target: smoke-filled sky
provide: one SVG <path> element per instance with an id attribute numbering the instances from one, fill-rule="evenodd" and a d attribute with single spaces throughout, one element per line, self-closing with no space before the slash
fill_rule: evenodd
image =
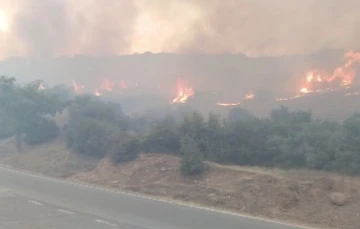
<path id="1" fill-rule="evenodd" d="M 155 52 L 240 52 L 253 56 L 291 54 L 312 52 L 323 49 L 360 49 L 360 15 L 358 11 L 360 4 L 360 0 L 197 0 L 45 0 L 0 0 L 0 60 L 12 56 L 42 56 L 88 54 L 96 55 L 103 54 L 119 54 L 150 51 Z"/>

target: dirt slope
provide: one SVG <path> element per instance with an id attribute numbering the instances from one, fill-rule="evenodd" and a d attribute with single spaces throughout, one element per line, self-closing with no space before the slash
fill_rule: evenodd
<path id="1" fill-rule="evenodd" d="M 338 228 L 358 229 L 360 224 L 360 197 L 359 193 L 360 187 L 360 180 L 356 178 L 344 177 L 339 175 L 305 171 L 288 171 L 273 169 L 250 168 L 209 164 L 205 174 L 194 179 L 182 178 L 178 170 L 179 159 L 175 157 L 166 155 L 143 155 L 135 161 L 115 166 L 107 159 L 102 160 L 95 169 L 89 172 L 76 174 L 69 179 L 80 181 L 158 196 L 167 197 L 179 200 L 193 202 L 203 205 L 269 218 L 320 226 Z M 345 198 L 338 201 L 334 198 Z"/>
<path id="2" fill-rule="evenodd" d="M 9 165 L 16 168 L 23 169 L 40 173 L 51 176 L 64 178 L 77 173 L 92 170 L 97 164 L 99 160 L 93 158 L 80 155 L 73 153 L 67 149 L 65 141 L 63 139 L 59 138 L 51 142 L 37 146 L 32 146 L 24 145 L 22 154 L 17 152 L 16 151 L 15 143 L 13 137 L 11 139 L 0 141 L 0 163 L 3 164 Z"/>

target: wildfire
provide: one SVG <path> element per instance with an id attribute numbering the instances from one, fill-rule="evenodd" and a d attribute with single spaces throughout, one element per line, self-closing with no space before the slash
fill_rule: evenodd
<path id="1" fill-rule="evenodd" d="M 95 89 L 95 93 L 94 91 L 95 96 L 101 96 L 103 94 L 97 89 Z"/>
<path id="2" fill-rule="evenodd" d="M 327 92 L 334 91 L 348 90 L 354 79 L 356 74 L 355 68 L 355 64 L 360 62 L 360 53 L 351 51 L 345 54 L 346 63 L 342 66 L 335 68 L 331 74 L 326 73 L 326 71 L 320 70 L 314 70 L 308 71 L 305 75 L 305 81 L 303 85 L 300 89 L 300 94 L 287 98 L 276 98 L 277 101 L 291 100 L 305 96 L 310 93 L 323 93 Z M 346 95 L 352 95 L 351 93 Z"/>
<path id="3" fill-rule="evenodd" d="M 306 94 L 312 92 L 312 91 L 306 88 L 303 88 L 299 91 L 302 93 Z"/>
<path id="4" fill-rule="evenodd" d="M 106 79 L 102 81 L 101 84 L 100 88 L 95 88 L 93 94 L 96 96 L 101 96 L 105 93 L 103 92 L 120 92 L 121 94 L 122 90 L 123 90 L 127 88 L 127 86 L 124 80 L 121 80 L 118 84 L 116 81 L 108 80 L 110 79 Z M 75 87 L 74 85 L 74 90 L 76 91 Z"/>
<path id="5" fill-rule="evenodd" d="M 354 64 L 360 63 L 360 53 L 351 51 L 345 54 L 346 62 L 343 66 L 338 67 L 331 73 L 333 74 L 328 74 L 321 70 L 312 70 L 306 73 L 306 81 L 305 86 L 299 91 L 303 93 L 308 93 L 316 90 L 313 89 L 321 89 L 325 86 L 329 87 L 329 84 L 336 84 L 339 86 L 349 86 L 353 81 L 356 74 Z"/>
<path id="6" fill-rule="evenodd" d="M 81 85 L 77 84 L 77 82 L 73 80 L 73 88 L 76 93 L 79 93 L 85 88 L 84 85 Z"/>
<path id="7" fill-rule="evenodd" d="M 295 95 L 295 96 L 287 98 L 277 98 L 276 101 L 284 101 L 296 99 L 304 96 L 300 95 Z"/>
<path id="8" fill-rule="evenodd" d="M 217 105 L 222 106 L 228 107 L 229 106 L 237 106 L 241 104 L 242 103 L 222 103 L 218 102 Z"/>
<path id="9" fill-rule="evenodd" d="M 302 83 L 299 85 L 298 92 L 290 97 L 282 98 L 272 98 L 278 101 L 283 101 L 295 99 L 311 95 L 314 93 L 322 93 L 348 90 L 352 84 L 356 75 L 356 70 L 355 65 L 360 63 L 360 52 L 349 51 L 344 55 L 345 63 L 335 68 L 330 72 L 319 69 L 315 69 L 305 72 L 302 79 Z M 118 80 L 114 81 L 109 79 L 104 79 L 97 88 L 90 88 L 95 96 L 101 96 L 109 92 L 123 93 L 128 87 L 138 87 L 140 83 L 136 82 L 130 83 L 123 80 Z M 190 98 L 194 96 L 195 92 L 194 90 L 186 81 L 179 79 L 177 82 L 177 91 L 176 96 L 171 103 L 186 103 Z M 217 105 L 226 107 L 237 106 L 241 105 L 243 103 L 248 103 L 248 100 L 253 100 L 255 97 L 255 93 L 249 92 L 238 100 L 227 102 L 221 101 L 216 103 Z M 85 87 L 73 81 L 73 88 L 76 93 L 81 93 L 84 91 Z M 360 93 L 346 91 L 346 96 L 355 95 L 360 95 Z M 41 84 L 38 90 L 44 90 L 46 89 L 45 85 Z"/>
<path id="10" fill-rule="evenodd" d="M 178 80 L 177 85 L 177 96 L 172 101 L 172 103 L 185 103 L 189 98 L 194 96 L 194 92 L 193 88 L 191 88 L 188 84 L 181 80 Z"/>
<path id="11" fill-rule="evenodd" d="M 251 93 L 247 93 L 249 94 L 246 94 L 244 99 L 247 100 L 254 99 L 255 95 L 256 94 Z"/>
<path id="12" fill-rule="evenodd" d="M 346 86 L 346 87 L 335 88 L 331 88 L 321 89 L 313 91 L 308 91 L 308 89 L 304 88 L 301 89 L 301 92 L 304 94 L 299 94 L 295 96 L 287 98 L 278 98 L 275 100 L 280 101 L 285 101 L 295 99 L 306 96 L 307 94 L 312 93 L 321 93 L 332 92 L 341 91 L 345 91 L 350 89 L 350 86 Z M 357 95 L 357 93 L 349 93 L 345 95 L 347 96 L 350 95 Z"/>
<path id="13" fill-rule="evenodd" d="M 113 90 L 115 86 L 115 82 L 111 81 L 107 79 L 106 79 L 102 82 L 101 86 L 101 90 L 110 92 L 113 91 Z"/>

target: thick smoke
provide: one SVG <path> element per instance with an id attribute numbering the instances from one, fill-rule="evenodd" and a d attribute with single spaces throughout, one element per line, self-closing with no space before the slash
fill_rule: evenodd
<path id="1" fill-rule="evenodd" d="M 187 0 L 180 1 L 170 0 L 149 1 L 145 0 L 108 0 L 104 1 L 86 0 L 1 0 L 0 8 L 5 14 L 9 29 L 5 31 L 0 31 L 0 58 L 11 56 L 24 55 L 28 56 L 89 54 L 118 54 L 149 51 L 154 52 L 241 52 L 250 55 L 279 55 L 311 52 L 324 49 L 360 49 L 359 33 L 360 29 L 360 15 L 357 11 L 360 7 L 360 0 L 328 0 L 324 1 L 314 0 Z"/>
<path id="2" fill-rule="evenodd" d="M 91 54 L 93 55 L 126 53 L 131 45 L 130 41 L 134 22 L 136 18 L 137 12 L 134 5 L 134 2 L 125 0 L 107 0 L 106 3 L 102 1 L 84 0 L 73 1 L 69 0 L 1 0 L 4 2 L 0 7 L 0 11 L 4 12 L 7 22 L 9 25 L 9 31 L 1 32 L 0 43 L 0 57 L 17 56 L 36 56 L 36 57 L 65 55 L 66 56 L 80 54 Z M 14 44 L 14 40 L 19 42 Z"/>

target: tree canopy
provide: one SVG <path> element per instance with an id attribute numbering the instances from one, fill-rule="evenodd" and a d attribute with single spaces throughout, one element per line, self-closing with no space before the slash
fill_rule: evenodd
<path id="1" fill-rule="evenodd" d="M 38 134 L 36 127 L 42 128 L 44 123 L 44 125 L 49 125 L 49 117 L 54 116 L 57 112 L 61 112 L 63 108 L 63 104 L 55 95 L 46 95 L 43 91 L 39 90 L 39 86 L 43 82 L 39 80 L 31 82 L 23 86 L 17 84 L 15 78 L 11 78 L 3 76 L 0 79 L 0 111 L 5 120 L 9 120 L 11 126 L 6 128 L 13 128 L 13 132 L 15 133 L 17 141 L 17 147 L 18 151 L 21 151 L 21 143 L 23 134 L 31 135 L 33 133 Z M 41 136 L 44 137 L 48 133 L 45 133 Z"/>

